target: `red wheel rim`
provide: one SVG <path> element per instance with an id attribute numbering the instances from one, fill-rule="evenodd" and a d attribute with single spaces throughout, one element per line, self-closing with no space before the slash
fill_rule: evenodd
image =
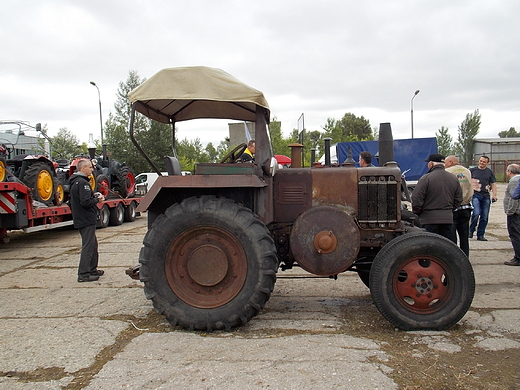
<path id="1" fill-rule="evenodd" d="M 128 193 L 131 194 L 134 192 L 135 186 L 135 178 L 133 174 L 129 172 L 129 174 L 128 172 L 125 179 L 125 183 L 127 190 Z"/>
<path id="2" fill-rule="evenodd" d="M 167 255 L 165 266 L 168 283 L 174 293 L 182 300 L 192 306 L 200 308 L 214 308 L 222 306 L 232 300 L 241 290 L 245 282 L 247 274 L 247 267 L 246 256 L 241 244 L 235 237 L 225 230 L 217 227 L 200 227 L 187 230 L 177 237 L 171 245 Z"/>
<path id="3" fill-rule="evenodd" d="M 109 187 L 110 187 L 108 179 L 104 178 L 106 179 L 101 180 L 101 182 L 99 182 L 99 191 L 105 198 L 108 196 L 109 192 Z"/>
<path id="4" fill-rule="evenodd" d="M 452 298 L 453 292 L 452 284 L 456 282 L 449 268 L 442 261 L 430 256 L 423 256 L 419 257 L 414 257 L 405 262 L 397 269 L 393 279 L 393 289 L 396 297 L 403 307 L 415 313 L 422 314 L 428 314 L 436 312 L 442 308 Z"/>

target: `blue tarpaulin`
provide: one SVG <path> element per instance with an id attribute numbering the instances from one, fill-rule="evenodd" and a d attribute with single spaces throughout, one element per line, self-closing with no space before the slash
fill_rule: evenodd
<path id="1" fill-rule="evenodd" d="M 406 179 L 409 181 L 417 180 L 428 171 L 427 163 L 424 161 L 431 154 L 438 152 L 437 141 L 435 137 L 429 138 L 421 138 L 394 140 L 394 159 L 398 164 L 402 172 L 409 170 L 405 175 Z M 356 162 L 356 166 L 358 166 L 359 154 L 363 151 L 369 151 L 373 157 L 372 162 L 376 167 L 378 163 L 376 156 L 378 152 L 378 141 L 358 141 L 356 142 L 341 142 L 336 145 L 337 150 L 338 162 L 342 163 L 347 159 L 349 146 L 352 150 L 352 157 Z"/>

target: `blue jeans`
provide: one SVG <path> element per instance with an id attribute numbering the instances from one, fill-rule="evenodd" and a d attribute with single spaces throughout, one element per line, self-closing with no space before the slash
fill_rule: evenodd
<path id="1" fill-rule="evenodd" d="M 488 194 L 488 196 L 483 196 L 478 193 L 474 193 L 472 200 L 472 204 L 474 209 L 472 214 L 470 228 L 470 235 L 477 230 L 477 237 L 484 237 L 486 227 L 487 227 L 490 208 L 491 203 L 491 199 Z M 478 223 L 478 229 L 477 226 L 477 221 Z"/>

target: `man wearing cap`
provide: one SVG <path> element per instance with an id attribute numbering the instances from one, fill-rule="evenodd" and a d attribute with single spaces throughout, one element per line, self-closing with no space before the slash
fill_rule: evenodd
<path id="1" fill-rule="evenodd" d="M 429 171 L 419 179 L 411 198 L 413 212 L 418 215 L 422 226 L 426 231 L 439 234 L 455 242 L 452 226 L 453 224 L 453 211 L 460 206 L 463 199 L 461 187 L 456 177 L 445 170 L 444 163 L 444 156 L 440 154 L 432 154 L 424 161 L 428 162 Z"/>
<path id="2" fill-rule="evenodd" d="M 454 175 L 459 181 L 462 191 L 463 197 L 462 204 L 454 210 L 454 221 L 453 225 L 455 242 L 457 242 L 457 232 L 458 236 L 459 246 L 466 255 L 469 256 L 469 223 L 471 218 L 472 206 L 473 187 L 471 179 L 471 172 L 459 163 L 458 157 L 451 155 L 445 158 L 445 167 L 446 171 Z"/>

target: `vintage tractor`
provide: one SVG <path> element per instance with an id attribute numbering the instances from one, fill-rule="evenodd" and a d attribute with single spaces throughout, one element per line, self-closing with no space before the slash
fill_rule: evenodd
<path id="1" fill-rule="evenodd" d="M 105 197 L 115 193 L 124 198 L 131 197 L 134 195 L 136 187 L 135 180 L 135 175 L 132 169 L 124 163 L 111 159 L 105 158 L 106 154 L 105 150 L 101 158 L 97 158 L 95 167 L 96 181 L 98 184 L 98 191 L 102 193 Z"/>
<path id="2" fill-rule="evenodd" d="M 48 206 L 59 204 L 60 192 L 59 181 L 55 172 L 56 165 L 46 155 L 26 154 L 13 155 L 15 148 L 19 143 L 20 136 L 24 135 L 22 128 L 22 124 L 26 122 L 16 121 L 3 121 L 2 124 L 13 124 L 19 126 L 19 130 L 15 141 L 10 141 L 6 139 L 0 139 L 0 182 L 5 181 L 19 181 L 31 189 L 31 193 L 33 200 Z M 41 124 L 38 123 L 34 129 L 41 132 Z"/>
<path id="3" fill-rule="evenodd" d="M 70 162 L 67 160 L 57 160 L 57 174 L 64 195 L 62 201 L 68 199 L 69 185 L 69 178 L 77 170 L 76 166 L 80 159 L 91 159 L 94 169 L 93 173 L 89 178 L 90 185 L 93 190 L 100 192 L 107 198 L 114 196 L 125 198 L 132 197 L 135 192 L 135 176 L 132 169 L 128 166 L 115 160 L 106 159 L 102 157 L 98 158 L 92 158 L 88 156 L 81 155 L 76 157 Z"/>
<path id="4" fill-rule="evenodd" d="M 325 167 L 301 167 L 301 151 L 293 150 L 290 168 L 277 170 L 278 164 L 272 153 L 267 127 L 270 113 L 267 102 L 261 92 L 244 84 L 222 70 L 204 67 L 164 68 L 128 94 L 131 102 L 130 138 L 160 177 L 138 207 L 138 211 L 148 211 L 148 227 L 139 256 L 140 268 L 133 269 L 143 283 L 146 296 L 171 324 L 194 330 L 227 330 L 245 324 L 263 308 L 274 289 L 277 272 L 299 266 L 312 275 L 333 278 L 346 271 L 355 271 L 369 288 L 376 307 L 393 325 L 402 329 L 446 329 L 459 321 L 471 306 L 475 288 L 474 274 L 469 260 L 457 246 L 443 237 L 424 232 L 401 219 L 401 172 L 388 153 L 380 150 L 380 161 L 388 161 L 385 167 L 355 168 L 353 164 L 330 165 L 330 157 Z M 255 122 L 256 155 L 254 163 L 235 163 L 245 145 L 236 148 L 218 163 L 198 163 L 192 176 L 181 176 L 178 159 L 174 156 L 165 157 L 169 175 L 163 176 L 134 137 L 134 120 L 136 111 L 154 120 L 171 125 L 174 133 L 176 122 L 200 118 L 217 118 Z M 381 149 L 393 151 L 390 124 L 380 124 Z"/>
<path id="5" fill-rule="evenodd" d="M 4 172 L 0 176 L 5 180 L 19 180 L 28 187 L 32 189 L 32 199 L 48 206 L 60 204 L 60 201 L 62 188 L 57 177 L 54 163 L 45 156 L 39 155 L 24 155 L 15 155 L 12 159 L 2 159 L 0 162 L 0 172 Z"/>

